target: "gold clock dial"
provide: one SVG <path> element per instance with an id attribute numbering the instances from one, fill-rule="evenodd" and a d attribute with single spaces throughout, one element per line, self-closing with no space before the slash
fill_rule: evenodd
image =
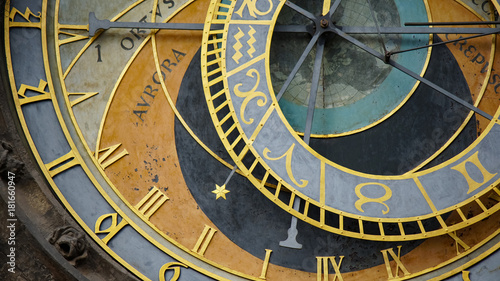
<path id="1" fill-rule="evenodd" d="M 444 25 L 442 33 L 434 32 L 438 22 L 495 21 L 499 2 L 457 1 L 378 1 L 176 0 L 124 0 L 108 2 L 93 0 L 6 1 L 4 22 L 7 70 L 14 102 L 23 132 L 38 164 L 60 201 L 95 242 L 139 279 L 147 280 L 401 280 L 405 279 L 490 278 L 477 268 L 496 265 L 500 195 L 496 138 L 498 123 L 497 31 L 494 23 L 481 23 L 469 28 L 480 28 L 477 33 L 491 33 L 474 39 L 460 23 Z M 436 24 L 414 34 L 403 24 L 411 20 Z M 319 89 L 321 102 L 310 102 L 314 87 Z M 300 78 L 289 74 L 300 60 L 307 66 L 297 68 Z M 372 101 L 378 101 L 369 116 L 362 113 Z M 410 72 L 401 71 L 400 65 L 410 68 Z M 294 44 L 285 44 L 292 35 Z M 399 52 L 425 46 L 415 51 Z"/>

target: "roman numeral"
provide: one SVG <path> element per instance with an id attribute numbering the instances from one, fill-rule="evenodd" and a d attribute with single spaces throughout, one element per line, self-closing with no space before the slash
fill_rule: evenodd
<path id="1" fill-rule="evenodd" d="M 448 233 L 448 234 L 451 238 L 455 240 L 455 244 L 457 253 L 458 256 L 460 253 L 459 247 L 460 249 L 460 247 L 465 251 L 469 250 L 471 248 L 466 243 L 457 236 L 455 232 L 453 233 Z"/>
<path id="2" fill-rule="evenodd" d="M 388 280 L 397 279 L 399 276 L 399 270 L 401 269 L 403 272 L 405 276 L 410 274 L 410 273 L 403 264 L 400 259 L 400 253 L 402 246 L 398 246 L 398 254 L 397 256 L 392 248 L 384 250 L 381 251 L 383 255 L 384 260 L 388 274 L 389 277 Z M 392 271 L 391 265 L 389 260 L 388 253 L 390 254 L 393 259 L 396 263 L 396 274 L 394 275 Z"/>
<path id="3" fill-rule="evenodd" d="M 209 226 L 205 225 L 204 229 L 197 242 L 192 250 L 193 251 L 203 256 L 211 241 L 213 237 L 217 230 L 216 230 Z"/>
<path id="4" fill-rule="evenodd" d="M 109 159 L 110 155 L 114 153 L 118 148 L 122 144 L 120 143 L 110 147 L 99 150 L 95 155 L 98 162 L 102 169 L 104 170 L 111 165 L 115 163 L 122 158 L 129 154 L 127 150 L 123 149 L 120 153 Z M 103 155 L 99 156 L 100 153 L 105 152 Z"/>
<path id="5" fill-rule="evenodd" d="M 73 33 L 66 31 L 62 31 L 63 29 L 66 30 L 73 30 L 88 31 L 89 30 L 88 25 L 69 25 L 59 24 L 58 29 L 58 33 L 59 35 L 63 35 L 64 39 L 60 39 L 59 42 L 59 46 L 87 39 L 90 37 L 87 35 L 82 35 L 77 33 Z"/>
<path id="6" fill-rule="evenodd" d="M 335 272 L 335 274 L 332 281 L 336 281 L 338 279 L 339 281 L 343 281 L 343 278 L 340 271 L 340 267 L 342 263 L 344 256 L 339 256 L 340 260 L 337 264 L 336 257 L 334 256 L 332 257 L 316 257 L 317 261 L 317 281 L 328 281 L 329 273 L 329 264 L 331 264 L 332 265 Z"/>
<path id="7" fill-rule="evenodd" d="M 149 220 L 150 217 L 169 199 L 166 195 L 161 192 L 157 187 L 153 187 L 148 193 L 135 207 L 144 217 Z"/>
<path id="8" fill-rule="evenodd" d="M 67 93 L 68 99 L 70 95 L 71 96 L 79 96 L 78 98 L 71 100 L 70 101 L 71 108 L 78 104 L 100 93 L 96 92 L 91 92 L 89 93 Z"/>
<path id="9" fill-rule="evenodd" d="M 263 280 L 267 279 L 266 278 L 268 268 L 270 260 L 270 255 L 271 257 L 272 250 L 268 249 L 266 249 L 266 254 L 262 269 L 261 274 L 259 278 Z"/>

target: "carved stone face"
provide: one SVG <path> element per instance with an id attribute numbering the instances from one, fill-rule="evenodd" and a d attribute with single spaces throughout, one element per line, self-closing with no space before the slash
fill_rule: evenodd
<path id="1" fill-rule="evenodd" d="M 84 235 L 74 228 L 70 226 L 57 228 L 49 239 L 49 242 L 54 245 L 61 255 L 73 265 L 78 261 L 87 257 L 87 244 Z"/>

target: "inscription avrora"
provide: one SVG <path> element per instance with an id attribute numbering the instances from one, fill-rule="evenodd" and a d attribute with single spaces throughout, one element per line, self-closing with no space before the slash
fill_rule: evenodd
<path id="1" fill-rule="evenodd" d="M 136 115 L 141 122 L 144 122 L 144 119 L 151 107 L 153 103 L 157 93 L 161 87 L 161 83 L 160 79 L 166 80 L 166 72 L 172 72 L 175 68 L 182 60 L 186 55 L 186 53 L 173 49 L 172 50 L 172 58 L 168 58 L 162 61 L 160 66 L 161 70 L 161 76 L 158 75 L 158 72 L 154 72 L 151 76 L 151 81 L 152 83 L 145 86 L 143 92 L 139 96 L 139 100 L 136 105 L 132 112 L 132 113 Z"/>

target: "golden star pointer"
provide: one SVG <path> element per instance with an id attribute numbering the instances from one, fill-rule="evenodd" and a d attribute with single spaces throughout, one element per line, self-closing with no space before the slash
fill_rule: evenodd
<path id="1" fill-rule="evenodd" d="M 226 194 L 230 192 L 229 190 L 226 190 L 226 186 L 224 185 L 221 186 L 217 185 L 216 184 L 216 189 L 212 191 L 212 193 L 216 194 L 216 200 L 220 198 L 221 197 L 225 199 L 226 201 Z"/>

